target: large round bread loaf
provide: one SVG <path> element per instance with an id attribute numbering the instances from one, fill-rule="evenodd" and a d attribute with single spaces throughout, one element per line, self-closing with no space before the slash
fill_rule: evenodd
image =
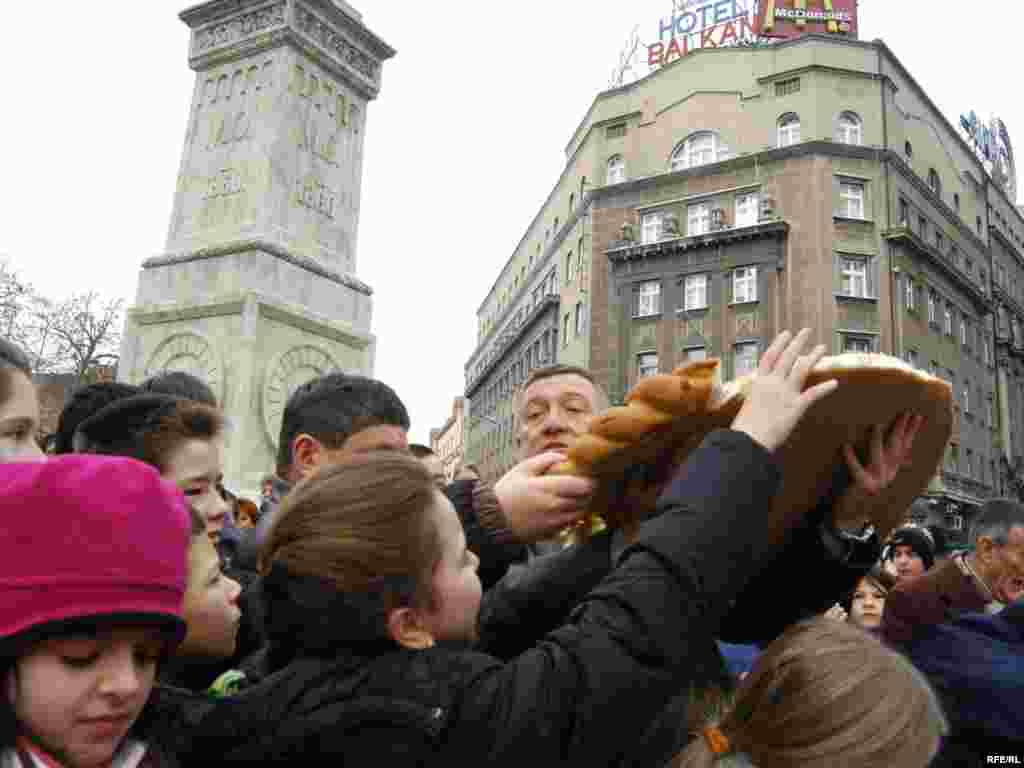
<path id="1" fill-rule="evenodd" d="M 795 521 L 834 493 L 833 487 L 844 463 L 843 445 L 852 443 L 863 465 L 868 466 L 871 431 L 876 424 L 888 429 L 902 413 L 920 414 L 926 418 L 915 439 L 910 463 L 902 468 L 893 483 L 871 502 L 870 515 L 883 537 L 902 522 L 912 501 L 925 489 L 941 463 L 952 428 L 952 394 L 950 384 L 886 355 L 851 353 L 822 359 L 808 377 L 806 388 L 829 379 L 838 379 L 839 388 L 811 407 L 776 455 L 784 473 L 777 497 L 766 501 L 765 514 L 772 515 L 772 536 L 780 540 Z M 653 510 L 658 495 L 674 471 L 711 431 L 731 426 L 756 378 L 755 373 L 724 385 L 717 380 L 719 361 L 709 360 L 684 366 L 671 373 L 644 378 L 632 390 L 625 405 L 610 409 L 593 420 L 588 431 L 569 452 L 567 460 L 552 471 L 596 478 L 599 484 L 588 514 L 602 518 L 609 527 L 632 529 Z"/>

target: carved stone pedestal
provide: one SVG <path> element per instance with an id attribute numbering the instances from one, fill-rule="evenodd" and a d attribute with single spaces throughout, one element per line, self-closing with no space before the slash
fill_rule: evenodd
<path id="1" fill-rule="evenodd" d="M 144 262 L 134 306 L 128 311 L 119 378 L 136 383 L 161 370 L 186 370 L 202 377 L 213 387 L 231 421 L 226 483 L 233 490 L 255 494 L 261 475 L 274 469 L 281 410 L 290 392 L 314 375 L 334 369 L 373 375 L 375 340 L 371 332 L 371 289 L 356 278 L 356 250 L 367 104 L 379 93 L 382 63 L 395 52 L 365 27 L 357 11 L 337 0 L 212 0 L 181 13 L 192 32 L 189 64 L 197 76 L 165 255 Z"/>

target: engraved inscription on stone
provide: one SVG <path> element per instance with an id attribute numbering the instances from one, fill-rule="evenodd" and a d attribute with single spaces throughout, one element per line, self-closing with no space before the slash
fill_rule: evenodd
<path id="1" fill-rule="evenodd" d="M 297 200 L 300 205 L 315 211 L 331 219 L 335 219 L 335 212 L 337 201 L 337 197 L 328 187 L 316 180 L 301 180 L 297 181 Z"/>
<path id="2" fill-rule="evenodd" d="M 287 351 L 279 360 L 268 369 L 263 391 L 262 402 L 264 425 L 271 444 L 276 445 L 279 438 L 281 417 L 286 402 L 298 387 L 316 377 L 339 369 L 337 364 L 326 352 L 311 346 L 300 346 Z"/>
<path id="3" fill-rule="evenodd" d="M 358 108 L 340 86 L 333 82 L 331 78 L 308 63 L 294 65 L 289 90 L 300 99 L 301 128 L 300 147 L 333 166 L 338 166 L 338 146 L 344 132 L 357 132 Z"/>
<path id="4" fill-rule="evenodd" d="M 285 23 L 285 3 L 281 2 L 272 6 L 247 13 L 233 19 L 196 31 L 194 38 L 194 52 L 200 54 L 215 48 L 232 44 Z"/>
<path id="5" fill-rule="evenodd" d="M 325 49 L 339 54 L 342 61 L 370 80 L 376 83 L 378 79 L 379 69 L 379 63 L 348 42 L 342 35 L 307 9 L 300 5 L 296 10 L 297 25 L 300 30 Z"/>
<path id="6" fill-rule="evenodd" d="M 241 176 L 235 169 L 223 169 L 210 178 L 206 191 L 204 194 L 204 199 L 208 200 L 237 194 L 243 191 L 243 186 Z"/>
<path id="7" fill-rule="evenodd" d="M 255 109 L 254 99 L 264 90 L 272 87 L 274 80 L 274 62 L 272 58 L 262 63 L 236 67 L 233 72 L 225 72 L 217 76 L 208 77 L 204 82 L 203 91 L 198 102 L 197 132 L 204 140 L 204 147 L 209 150 L 245 141 L 251 137 L 252 115 Z"/>

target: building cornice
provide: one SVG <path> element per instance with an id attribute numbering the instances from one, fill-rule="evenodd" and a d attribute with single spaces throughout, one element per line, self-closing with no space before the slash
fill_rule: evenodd
<path id="1" fill-rule="evenodd" d="M 178 253 L 170 253 L 148 259 L 143 263 L 143 269 L 151 269 L 216 258 L 253 251 L 265 252 L 293 265 L 306 270 L 337 284 L 342 285 L 366 296 L 373 296 L 373 290 L 366 284 L 354 277 L 337 272 L 307 257 L 292 253 L 278 243 L 262 238 L 249 239 L 232 241 L 194 250 Z"/>
<path id="2" fill-rule="evenodd" d="M 746 227 L 725 229 L 700 235 L 668 239 L 646 244 L 636 243 L 617 245 L 606 250 L 606 255 L 612 263 L 624 263 L 651 257 L 668 255 L 701 248 L 712 247 L 739 241 L 772 237 L 782 237 L 787 236 L 790 228 L 788 223 L 783 220 L 775 220 Z"/>
<path id="3" fill-rule="evenodd" d="M 514 344 L 534 326 L 539 318 L 553 308 L 557 320 L 560 304 L 560 296 L 553 294 L 547 294 L 531 311 L 524 319 L 520 326 L 513 331 L 495 351 L 503 352 Z M 470 398 L 478 391 L 493 371 L 505 357 L 502 355 L 495 355 L 491 362 L 487 364 L 478 376 L 473 379 L 467 386 L 465 392 L 465 397 Z"/>
<path id="4" fill-rule="evenodd" d="M 992 300 L 958 267 L 952 263 L 947 254 L 943 253 L 925 242 L 907 226 L 901 226 L 881 232 L 882 236 L 885 240 L 909 245 L 920 254 L 928 257 L 930 263 L 934 265 L 964 293 L 974 304 L 976 309 L 981 310 L 981 314 L 986 314 L 992 311 Z"/>
<path id="5" fill-rule="evenodd" d="M 994 235 L 995 239 L 999 240 L 1015 259 L 1019 267 L 1024 268 L 1024 257 L 1018 249 L 1016 245 L 1010 241 L 1000 229 L 989 221 L 989 230 L 990 236 Z"/>

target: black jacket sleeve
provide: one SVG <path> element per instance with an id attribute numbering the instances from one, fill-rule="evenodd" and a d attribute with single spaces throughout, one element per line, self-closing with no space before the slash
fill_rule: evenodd
<path id="1" fill-rule="evenodd" d="M 533 559 L 522 565 L 513 565 L 502 579 L 484 594 L 480 610 L 478 650 L 502 659 L 508 659 L 523 652 L 541 640 L 543 636 L 565 622 L 571 611 L 611 571 L 611 531 L 601 531 L 582 544 Z"/>
<path id="2" fill-rule="evenodd" d="M 441 757 L 520 768 L 524 761 L 546 765 L 561 761 L 593 766 L 618 764 L 627 759 L 632 744 L 673 697 L 687 688 L 695 675 L 692 660 L 716 633 L 731 602 L 773 554 L 763 500 L 775 495 L 780 475 L 771 456 L 744 434 L 731 431 L 713 432 L 685 463 L 658 503 L 663 513 L 643 525 L 637 541 L 623 553 L 614 571 L 578 605 L 569 623 L 550 633 L 540 644 L 506 664 L 494 664 L 481 671 L 461 691 L 454 731 L 446 741 L 453 753 Z M 467 744 L 476 745 L 469 756 L 464 751 Z"/>
<path id="3" fill-rule="evenodd" d="M 823 541 L 820 526 L 829 522 L 836 502 L 851 485 L 852 477 L 843 461 L 837 467 L 828 493 L 819 503 L 789 534 L 780 555 L 769 563 L 742 591 L 730 608 L 718 638 L 729 643 L 767 645 L 793 623 L 823 613 L 855 588 L 858 582 L 874 563 L 881 550 L 876 548 L 874 558 L 859 557 L 856 562 L 842 562 L 829 552 Z"/>
<path id="4" fill-rule="evenodd" d="M 476 480 L 467 480 L 453 482 L 445 488 L 445 493 L 457 511 L 467 539 L 467 547 L 480 558 L 479 575 L 485 591 L 502 579 L 512 564 L 525 562 L 527 555 L 526 547 L 518 541 L 507 527 L 499 502 L 490 485 Z"/>

